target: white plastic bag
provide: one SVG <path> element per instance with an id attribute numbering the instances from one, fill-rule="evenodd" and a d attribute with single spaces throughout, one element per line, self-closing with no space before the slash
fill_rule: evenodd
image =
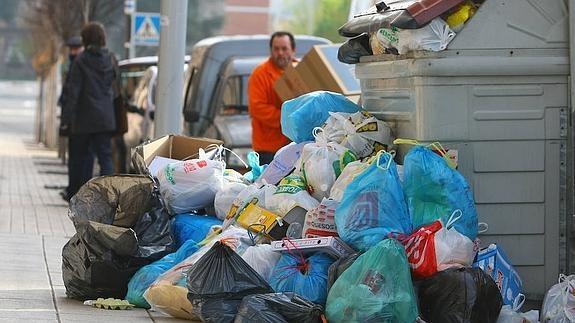
<path id="1" fill-rule="evenodd" d="M 551 287 L 545 296 L 541 312 L 541 321 L 547 323 L 571 323 L 575 322 L 575 275 L 566 276 L 562 274 L 560 274 L 558 283 Z"/>
<path id="2" fill-rule="evenodd" d="M 312 238 L 330 236 L 338 236 L 335 220 L 335 211 L 339 203 L 338 201 L 331 199 L 324 198 L 318 206 L 308 211 L 306 215 L 302 233 L 303 238 Z"/>
<path id="3" fill-rule="evenodd" d="M 339 144 L 332 142 L 328 142 L 324 136 L 316 132 L 316 142 L 307 144 L 304 146 L 301 158 L 301 171 L 306 182 L 308 191 L 316 200 L 321 201 L 324 197 L 329 197 L 329 193 L 333 184 L 346 165 L 351 162 L 358 159 L 353 152 Z M 321 131 L 321 127 L 315 129 Z"/>
<path id="4" fill-rule="evenodd" d="M 389 29 L 385 28 L 378 30 L 376 37 L 384 48 L 396 48 L 399 54 L 405 54 L 411 51 L 421 50 L 436 51 L 434 52 L 445 50 L 450 42 L 455 38 L 456 34 L 449 27 L 445 21 L 438 17 L 433 20 L 427 25 L 418 29 L 405 29 L 401 30 L 394 27 Z"/>
<path id="5" fill-rule="evenodd" d="M 265 208 L 281 217 L 283 217 L 294 208 L 298 206 L 308 211 L 318 206 L 319 202 L 315 199 L 307 192 L 305 182 L 300 176 L 292 174 L 281 180 L 275 193 L 268 198 L 265 203 Z"/>
<path id="6" fill-rule="evenodd" d="M 338 202 L 342 200 L 344 192 L 347 187 L 353 180 L 357 176 L 363 172 L 369 165 L 368 163 L 364 163 L 360 161 L 355 161 L 346 165 L 343 171 L 340 175 L 336 180 L 333 185 L 330 192 L 330 198 Z"/>
<path id="7" fill-rule="evenodd" d="M 375 155 L 378 151 L 383 149 L 388 150 L 392 146 L 393 140 L 391 129 L 386 123 L 374 117 L 366 111 L 359 112 L 350 114 L 337 112 L 338 113 L 330 113 L 330 116 L 323 127 L 324 134 L 328 141 L 332 141 L 338 143 L 354 152 L 360 158 L 368 157 Z"/>
<path id="8" fill-rule="evenodd" d="M 301 154 L 304 145 L 311 142 L 307 141 L 299 144 L 291 143 L 283 147 L 279 150 L 276 153 L 273 160 L 263 172 L 256 182 L 277 185 L 283 178 L 291 173 L 296 166 Z"/>
<path id="9" fill-rule="evenodd" d="M 160 186 L 160 191 L 166 203 L 167 208 L 171 214 L 180 214 L 208 207 L 213 205 L 216 192 L 223 186 L 223 173 L 225 166 L 224 162 L 201 158 L 170 163 L 158 172 L 157 176 Z"/>
<path id="10" fill-rule="evenodd" d="M 501 309 L 497 322 L 498 323 L 539 323 L 539 311 L 534 310 L 524 313 L 519 312 L 525 300 L 525 296 L 523 294 L 519 294 L 515 299 L 512 306 L 508 305 L 504 305 Z"/>
<path id="11" fill-rule="evenodd" d="M 224 184 L 223 188 L 216 193 L 214 203 L 215 211 L 217 218 L 224 221 L 229 211 L 232 206 L 233 202 L 238 196 L 238 195 L 248 186 L 242 183 L 233 182 L 229 182 Z"/>
<path id="12" fill-rule="evenodd" d="M 242 258 L 261 276 L 268 282 L 271 275 L 276 264 L 281 256 L 281 253 L 273 251 L 271 245 L 267 244 L 257 244 L 257 245 L 248 247 L 244 253 L 243 252 Z"/>
<path id="13" fill-rule="evenodd" d="M 442 271 L 452 267 L 459 268 L 465 266 L 471 266 L 475 257 L 474 243 L 469 238 L 457 231 L 453 225 L 455 222 L 461 218 L 462 214 L 461 210 L 454 211 L 447 224 L 435 233 L 435 237 L 434 241 L 435 247 L 437 270 Z"/>

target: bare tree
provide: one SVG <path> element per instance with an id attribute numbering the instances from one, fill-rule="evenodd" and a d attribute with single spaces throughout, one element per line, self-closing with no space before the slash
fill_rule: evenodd
<path id="1" fill-rule="evenodd" d="M 65 40 L 74 35 L 78 35 L 82 27 L 90 21 L 98 21 L 108 26 L 124 22 L 113 13 L 118 13 L 123 4 L 123 0 L 26 0 L 23 10 L 23 21 L 30 29 L 31 37 L 34 43 L 34 68 L 39 75 L 43 75 L 57 60 L 62 51 Z"/>

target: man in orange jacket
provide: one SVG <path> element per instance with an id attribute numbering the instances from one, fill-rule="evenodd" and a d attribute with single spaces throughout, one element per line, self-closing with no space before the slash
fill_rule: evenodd
<path id="1" fill-rule="evenodd" d="M 295 41 L 293 35 L 288 32 L 274 32 L 270 39 L 270 58 L 255 68 L 248 82 L 249 112 L 251 117 L 252 129 L 252 149 L 260 154 L 260 164 L 269 164 L 272 160 L 276 151 L 290 142 L 289 139 L 282 134 L 280 121 L 282 101 L 273 88 L 275 82 L 280 78 L 283 73 L 285 68 L 294 61 L 295 49 Z"/>

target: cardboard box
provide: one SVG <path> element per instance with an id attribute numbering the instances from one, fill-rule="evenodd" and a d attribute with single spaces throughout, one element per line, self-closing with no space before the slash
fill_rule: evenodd
<path id="1" fill-rule="evenodd" d="M 294 98 L 306 93 L 319 90 L 326 90 L 340 93 L 348 97 L 352 97 L 356 102 L 360 92 L 359 82 L 355 77 L 354 66 L 339 62 L 337 58 L 337 51 L 341 44 L 334 44 L 332 45 L 316 45 L 302 58 L 301 62 L 294 67 L 288 66 L 279 80 L 274 84 L 274 88 L 279 97 L 284 101 Z"/>
<path id="2" fill-rule="evenodd" d="M 214 144 L 219 145 L 224 144 L 221 140 L 206 138 L 190 137 L 175 135 L 166 135 L 148 143 L 139 146 L 135 148 L 135 152 L 132 156 L 132 161 L 137 171 L 144 174 L 148 172 L 147 167 L 151 164 L 153 159 L 157 156 L 178 160 L 190 159 L 196 157 L 200 148 L 206 149 L 209 146 Z"/>
<path id="3" fill-rule="evenodd" d="M 293 239 L 288 242 L 282 241 L 271 241 L 272 250 L 276 251 L 299 250 L 303 252 L 303 253 L 324 252 L 336 258 L 339 258 L 356 252 L 354 250 L 337 237 L 320 237 L 316 238 Z"/>

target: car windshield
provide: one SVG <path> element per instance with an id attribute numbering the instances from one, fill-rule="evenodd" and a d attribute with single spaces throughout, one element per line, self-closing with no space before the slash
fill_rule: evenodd
<path id="1" fill-rule="evenodd" d="M 231 77 L 227 80 L 224 88 L 222 100 L 222 104 L 219 110 L 221 115 L 226 115 L 247 114 L 248 110 L 247 109 L 247 89 L 248 75 L 237 75 Z"/>

